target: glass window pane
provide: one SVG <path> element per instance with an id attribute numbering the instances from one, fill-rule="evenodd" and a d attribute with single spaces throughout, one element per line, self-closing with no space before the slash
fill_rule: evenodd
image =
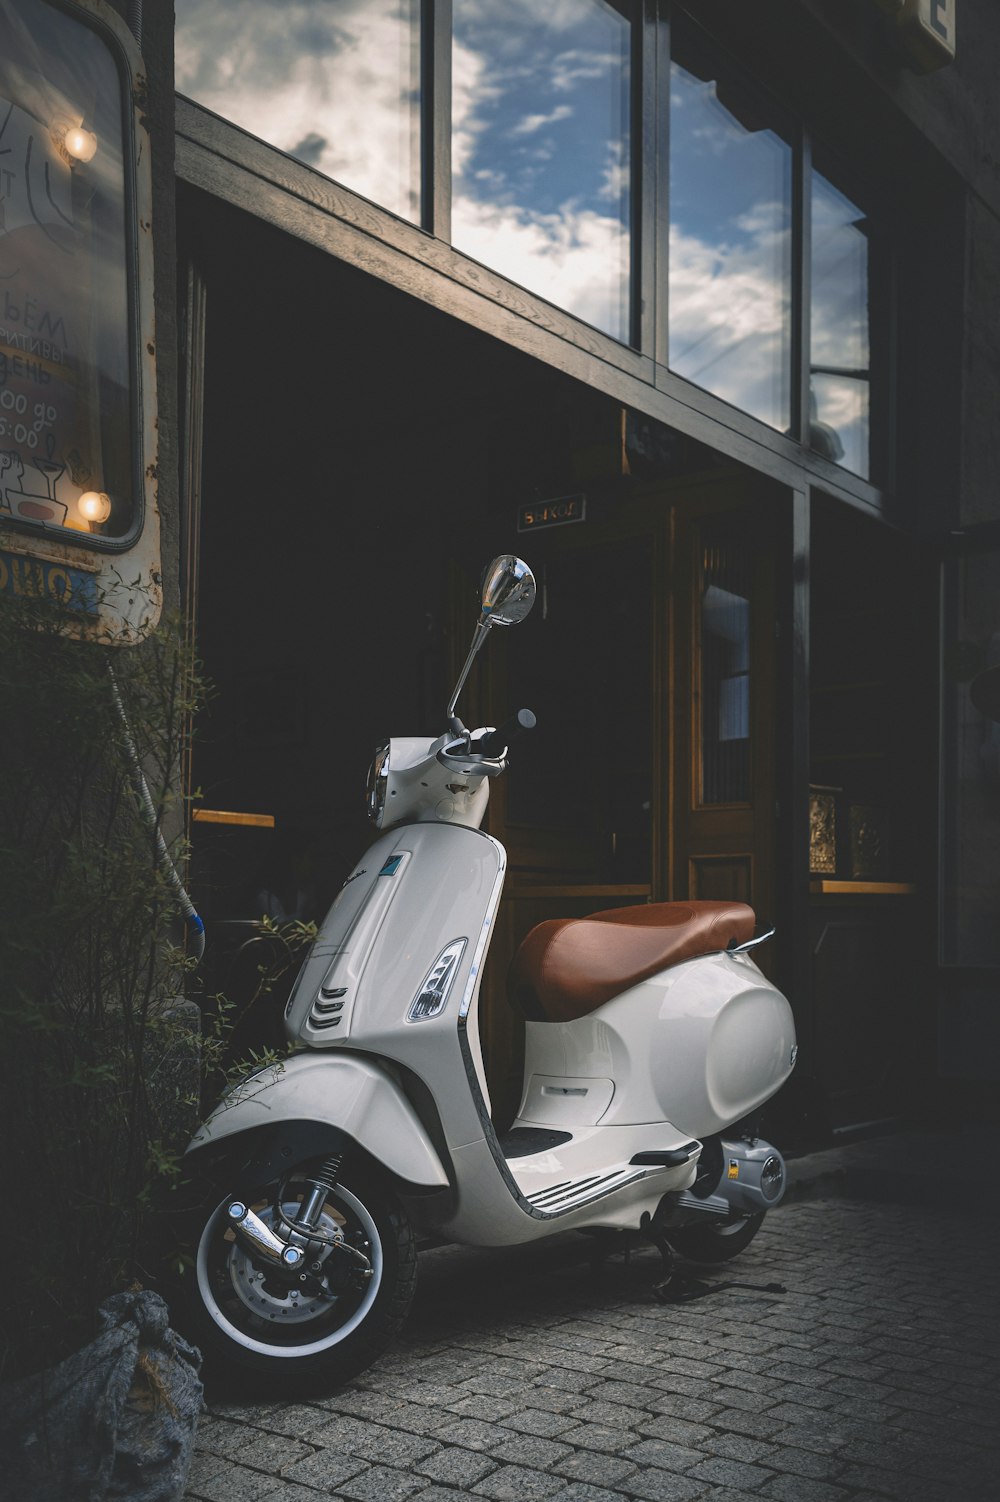
<path id="1" fill-rule="evenodd" d="M 617 7 L 600 0 L 560 0 L 541 6 L 533 0 L 455 0 L 453 50 L 453 245 L 584 320 L 624 341 L 629 337 L 630 178 L 629 98 L 630 88 L 630 24 Z"/>
<path id="2" fill-rule="evenodd" d="M 0 0 L 0 359 L 0 518 L 36 529 L 60 529 L 110 539 L 125 539 L 135 521 L 136 463 L 133 445 L 131 363 L 135 355 L 128 302 L 132 259 L 125 217 L 126 181 L 123 155 L 124 91 L 110 47 L 89 27 L 61 10 L 20 0 Z"/>
<path id="3" fill-rule="evenodd" d="M 810 446 L 819 453 L 866 478 L 869 471 L 869 365 L 868 228 L 865 214 L 815 170 L 812 177 L 812 248 L 810 358 Z"/>
<path id="4" fill-rule="evenodd" d="M 701 528 L 700 618 L 698 636 L 698 701 L 700 705 L 700 805 L 743 803 L 750 801 L 750 613 L 752 549 L 748 523 L 744 517 L 718 517 L 705 522 Z"/>
<path id="5" fill-rule="evenodd" d="M 282 0 L 176 0 L 176 76 L 177 90 L 299 160 L 409 220 L 418 222 L 420 210 L 419 115 L 419 0 Z"/>
<path id="6" fill-rule="evenodd" d="M 791 311 L 791 210 L 792 150 L 769 111 L 682 37 L 676 37 L 671 72 L 669 329 L 669 364 L 673 371 L 780 430 L 790 425 Z"/>
<path id="7" fill-rule="evenodd" d="M 968 557 L 952 566 L 948 594 L 948 626 L 944 653 L 945 750 L 942 799 L 945 818 L 943 859 L 943 962 L 972 966 L 1000 964 L 1000 552 Z"/>

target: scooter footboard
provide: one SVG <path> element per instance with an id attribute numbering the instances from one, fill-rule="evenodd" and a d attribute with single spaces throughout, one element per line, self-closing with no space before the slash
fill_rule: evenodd
<path id="1" fill-rule="evenodd" d="M 228 1172 L 235 1166 L 260 1185 L 270 1183 L 302 1159 L 340 1151 L 355 1142 L 402 1183 L 426 1190 L 448 1188 L 449 1177 L 414 1108 L 391 1075 L 375 1061 L 354 1054 L 300 1054 L 261 1070 L 234 1086 L 195 1135 L 186 1151 L 193 1165 L 212 1177 L 213 1164 L 225 1162 Z"/>

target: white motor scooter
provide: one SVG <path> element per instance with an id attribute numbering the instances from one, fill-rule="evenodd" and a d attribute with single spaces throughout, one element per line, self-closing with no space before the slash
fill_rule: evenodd
<path id="1" fill-rule="evenodd" d="M 380 834 L 345 883 L 307 956 L 286 1008 L 286 1028 L 295 1049 L 283 1063 L 257 1072 L 228 1093 L 189 1146 L 189 1165 L 214 1186 L 198 1226 L 192 1293 L 194 1333 L 205 1353 L 246 1374 L 329 1386 L 370 1365 L 403 1323 L 415 1284 L 415 1230 L 457 1243 L 492 1247 L 522 1243 L 570 1229 L 644 1232 L 669 1257 L 670 1247 L 701 1260 L 723 1261 L 743 1250 L 784 1191 L 785 1163 L 771 1144 L 733 1127 L 775 1093 L 790 1074 L 797 1053 L 791 1010 L 747 954 L 756 942 L 752 909 L 735 902 L 676 902 L 618 909 L 539 925 L 524 939 L 511 970 L 512 1000 L 526 1018 L 524 1089 L 517 1120 L 502 1137 L 493 1128 L 477 1018 L 480 979 L 504 884 L 505 851 L 481 829 L 491 779 L 505 770 L 509 739 L 535 722 L 526 710 L 502 730 L 467 731 L 456 714 L 457 697 L 490 628 L 522 620 L 535 598 L 534 579 L 524 562 L 504 554 L 486 570 L 480 620 L 439 739 L 395 738 L 378 751 L 369 778 L 369 812 Z"/>

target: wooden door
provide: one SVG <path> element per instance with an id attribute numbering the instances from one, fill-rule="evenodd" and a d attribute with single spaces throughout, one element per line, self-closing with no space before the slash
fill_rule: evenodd
<path id="1" fill-rule="evenodd" d="M 673 892 L 677 896 L 750 902 L 762 920 L 773 918 L 775 797 L 774 756 L 775 670 L 776 644 L 772 513 L 766 498 L 749 495 L 743 482 L 689 500 L 675 507 L 673 545 L 673 604 L 676 710 L 673 737 Z"/>
<path id="2" fill-rule="evenodd" d="M 497 724 L 522 705 L 536 711 L 539 729 L 513 747 L 510 771 L 492 786 L 487 827 L 508 849 L 508 880 L 484 979 L 480 1023 L 496 1121 L 502 1126 L 514 1116 L 520 1093 L 524 1042 L 506 1000 L 506 971 L 519 942 L 534 925 L 549 918 L 580 916 L 611 907 L 694 897 L 732 897 L 753 902 L 768 917 L 773 885 L 773 598 L 770 529 L 742 480 L 716 476 L 647 493 L 608 522 L 560 528 L 525 541 L 524 552 L 538 579 L 538 599 L 532 615 L 517 629 L 493 633 L 463 718 Z"/>

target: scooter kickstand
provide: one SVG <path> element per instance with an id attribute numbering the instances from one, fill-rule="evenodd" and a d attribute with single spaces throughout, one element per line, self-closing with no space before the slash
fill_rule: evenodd
<path id="1" fill-rule="evenodd" d="M 664 1302 L 668 1297 L 667 1290 L 674 1281 L 677 1274 L 676 1255 L 673 1249 L 663 1234 L 655 1228 L 647 1211 L 640 1222 L 640 1235 L 659 1251 L 662 1261 L 663 1276 L 653 1285 L 654 1296 Z"/>

